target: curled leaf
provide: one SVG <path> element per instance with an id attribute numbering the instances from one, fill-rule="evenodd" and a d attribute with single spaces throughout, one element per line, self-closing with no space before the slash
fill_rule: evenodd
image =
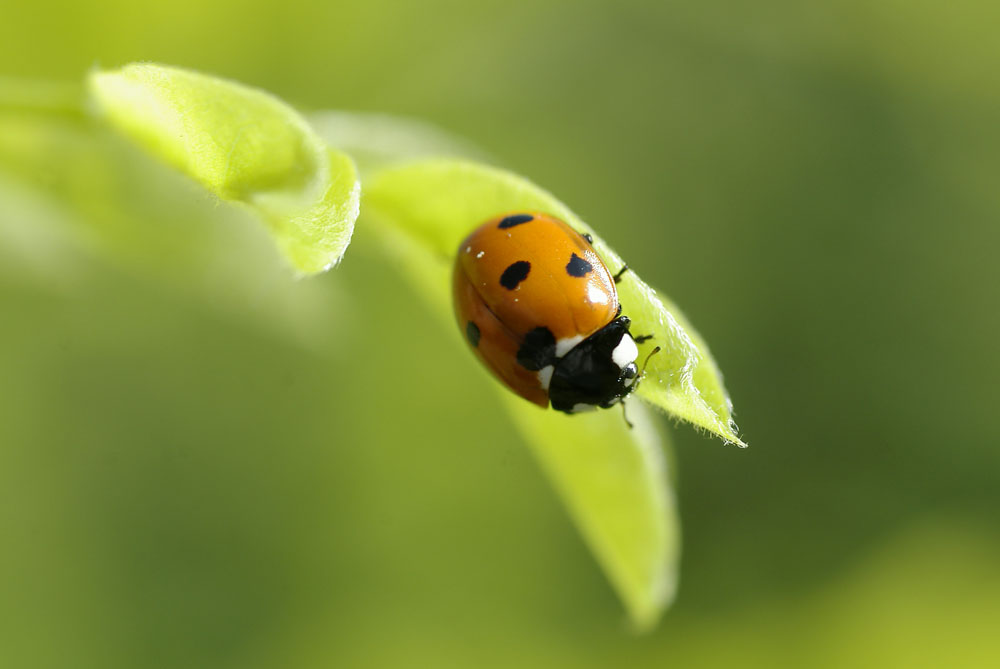
<path id="1" fill-rule="evenodd" d="M 384 170 L 376 175 L 366 187 L 365 205 L 405 227 L 408 233 L 417 236 L 440 258 L 449 260 L 460 241 L 477 224 L 499 213 L 518 209 L 543 211 L 563 219 L 582 232 L 589 232 L 594 238 L 594 247 L 613 271 L 624 265 L 623 261 L 592 229 L 555 197 L 523 178 L 502 170 L 474 163 L 450 160 L 430 160 Z M 662 351 L 651 358 L 637 394 L 644 400 L 670 414 L 711 432 L 728 442 L 743 446 L 732 419 L 732 407 L 720 373 L 704 341 L 672 303 L 643 281 L 633 272 L 628 272 L 617 286 L 624 314 L 633 319 L 632 332 L 653 337 L 644 347 L 644 353 L 659 345 Z"/>
<path id="2" fill-rule="evenodd" d="M 220 207 L 209 198 L 191 195 L 197 187 L 180 174 L 113 137 L 107 129 L 82 116 L 0 111 L 0 237 L 0 246 L 10 247 L 0 263 L 25 268 L 55 288 L 86 290 L 82 277 L 98 261 L 151 279 L 244 324 L 290 340 L 318 352 L 330 349 L 332 329 L 348 298 L 329 282 L 290 282 L 287 264 L 275 253 L 273 242 L 264 230 L 244 230 L 248 219 L 246 207 Z"/>
<path id="3" fill-rule="evenodd" d="M 351 158 L 328 147 L 297 112 L 274 96 L 247 86 L 185 70 L 152 64 L 131 64 L 119 70 L 92 73 L 88 86 L 97 108 L 111 123 L 157 158 L 181 170 L 222 199 L 248 205 L 267 221 L 278 243 L 293 266 L 306 274 L 325 270 L 340 260 L 349 243 L 359 211 L 360 185 Z"/>

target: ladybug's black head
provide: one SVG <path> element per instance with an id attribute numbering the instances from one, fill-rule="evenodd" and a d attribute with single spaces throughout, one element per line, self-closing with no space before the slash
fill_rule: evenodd
<path id="1" fill-rule="evenodd" d="M 556 362 L 549 388 L 549 397 L 552 408 L 568 413 L 572 413 L 613 406 L 634 390 L 639 374 L 637 365 L 638 349 L 629 332 L 630 320 L 624 316 L 620 316 L 575 346 Z"/>

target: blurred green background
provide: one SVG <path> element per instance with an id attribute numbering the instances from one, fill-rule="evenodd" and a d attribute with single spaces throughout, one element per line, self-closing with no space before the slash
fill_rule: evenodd
<path id="1" fill-rule="evenodd" d="M 344 109 L 418 116 L 466 137 L 503 164 L 551 190 L 594 225 L 643 277 L 678 301 L 713 346 L 751 448 L 739 451 L 678 425 L 674 432 L 685 543 L 679 599 L 653 634 L 631 635 L 618 602 L 467 351 L 426 312 L 362 225 L 341 267 L 315 280 L 296 280 L 284 267 L 261 225 L 144 159 L 114 137 L 91 146 L 60 120 L 39 136 L 32 116 L 4 111 L 0 161 L 0 667 L 688 667 L 997 666 L 1000 662 L 1000 451 L 993 426 L 1000 369 L 997 252 L 1000 241 L 1000 95 L 997 3 L 852 0 L 829 2 L 381 2 L 48 3 L 13 0 L 0 19 L 0 73 L 78 83 L 89 67 L 150 59 L 226 76 L 267 89 L 306 110 Z"/>

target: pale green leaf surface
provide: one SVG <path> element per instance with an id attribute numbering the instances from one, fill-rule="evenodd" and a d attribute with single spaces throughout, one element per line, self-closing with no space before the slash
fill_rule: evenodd
<path id="1" fill-rule="evenodd" d="M 327 143 L 349 153 L 363 172 L 368 172 L 391 165 L 423 159 L 447 157 L 462 158 L 469 160 L 488 161 L 489 157 L 480 149 L 470 142 L 430 123 L 405 117 L 383 114 L 361 113 L 326 110 L 309 114 L 307 118 L 310 124 Z"/>
<path id="2" fill-rule="evenodd" d="M 350 296 L 339 289 L 338 282 L 301 282 L 290 278 L 287 263 L 274 252 L 273 237 L 261 226 L 247 225 L 255 215 L 248 207 L 222 207 L 199 191 L 201 186 L 114 136 L 111 130 L 87 117 L 0 109 L 0 246 L 9 246 L 4 261 L 10 270 L 21 266 L 53 289 L 88 291 L 82 276 L 105 265 L 156 281 L 159 285 L 228 318 L 319 352 L 331 351 L 340 318 Z"/>
<path id="3" fill-rule="evenodd" d="M 630 430 L 618 412 L 597 412 L 570 417 L 551 410 L 542 410 L 503 390 L 503 396 L 517 425 L 532 446 L 533 451 L 566 504 L 571 515 L 625 605 L 637 629 L 648 629 L 672 600 L 676 589 L 680 550 L 679 524 L 664 452 L 666 445 L 663 431 L 657 428 L 654 415 L 640 402 L 628 400 L 627 409 L 634 428 Z"/>
<path id="4" fill-rule="evenodd" d="M 680 548 L 679 525 L 664 453 L 667 443 L 645 406 L 630 401 L 628 409 L 636 428 L 629 431 L 619 412 L 600 412 L 572 417 L 533 406 L 495 384 L 504 403 L 558 492 L 573 519 L 624 604 L 636 629 L 648 629 L 671 601 L 675 591 Z M 445 204 L 434 190 L 382 191 L 387 173 L 375 179 L 375 190 L 366 189 L 365 223 L 382 230 L 381 238 L 394 261 L 410 275 L 420 294 L 455 334 L 450 296 L 451 247 L 449 218 L 438 218 L 433 205 L 426 211 L 427 199 Z M 518 208 L 539 191 L 532 186 L 511 202 L 511 192 L 498 182 L 495 207 Z M 462 181 L 445 180 L 458 189 L 448 204 L 461 208 L 470 194 L 473 206 L 480 192 L 462 193 Z M 481 220 L 479 210 L 459 214 Z M 515 178 L 510 182 L 516 186 L 526 182 Z M 456 345 L 462 346 L 460 337 L 455 333 Z"/>
<path id="5" fill-rule="evenodd" d="M 397 221 L 411 234 L 421 239 L 439 257 L 450 262 L 459 243 L 480 222 L 504 212 L 516 210 L 537 210 L 552 214 L 593 235 L 595 248 L 613 271 L 623 265 L 622 259 L 585 223 L 552 195 L 528 181 L 503 170 L 468 162 L 449 160 L 431 160 L 383 170 L 366 185 L 365 204 L 392 221 Z M 674 305 L 638 277 L 634 271 L 626 274 L 618 288 L 623 310 L 633 321 L 632 331 L 638 334 L 652 334 L 654 338 L 641 348 L 644 353 L 659 345 L 662 350 L 651 358 L 637 394 L 643 399 L 672 415 L 714 433 L 729 442 L 743 446 L 732 419 L 732 408 L 718 369 L 705 343 Z"/>
<path id="6" fill-rule="evenodd" d="M 248 205 L 267 221 L 278 243 L 293 266 L 304 274 L 322 271 L 339 261 L 350 241 L 359 206 L 360 186 L 352 159 L 328 147 L 297 112 L 274 96 L 247 86 L 185 70 L 151 64 L 131 64 L 119 70 L 92 73 L 88 84 L 96 108 L 110 123 L 161 160 L 187 174 L 222 199 Z"/>

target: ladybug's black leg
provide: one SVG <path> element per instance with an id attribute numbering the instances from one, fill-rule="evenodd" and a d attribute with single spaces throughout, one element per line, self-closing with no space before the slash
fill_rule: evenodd
<path id="1" fill-rule="evenodd" d="M 616 284 L 620 282 L 622 275 L 629 270 L 628 264 L 622 266 L 618 273 L 613 276 L 614 281 Z"/>
<path id="2" fill-rule="evenodd" d="M 633 423 L 628 419 L 624 400 L 620 403 L 622 407 L 623 414 L 623 418 L 625 422 L 629 429 L 633 429 L 634 427 Z"/>
<path id="3" fill-rule="evenodd" d="M 634 341 L 638 344 L 641 344 L 653 338 L 653 335 L 642 335 L 640 336 L 633 336 Z"/>
<path id="4" fill-rule="evenodd" d="M 581 233 L 581 235 L 589 244 L 593 244 L 593 236 L 588 233 Z"/>

